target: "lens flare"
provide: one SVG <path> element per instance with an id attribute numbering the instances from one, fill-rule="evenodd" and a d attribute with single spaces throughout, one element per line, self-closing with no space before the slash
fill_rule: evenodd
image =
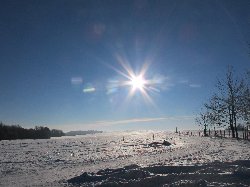
<path id="1" fill-rule="evenodd" d="M 137 73 L 135 72 L 126 58 L 122 58 L 121 56 L 117 55 L 116 54 L 116 58 L 118 62 L 121 66 L 123 68 L 119 69 L 118 69 L 112 66 L 108 66 L 111 68 L 124 78 L 126 79 L 115 82 L 117 84 L 111 84 L 114 82 L 109 82 L 109 86 L 107 86 L 108 89 L 107 93 L 112 93 L 112 90 L 119 87 L 130 87 L 128 95 L 126 101 L 130 99 L 134 96 L 136 92 L 140 93 L 143 97 L 145 101 L 155 106 L 154 102 L 150 96 L 150 92 L 154 92 L 157 93 L 161 91 L 157 87 L 164 82 L 154 77 L 151 78 L 153 79 L 147 79 L 147 73 L 150 65 L 150 61 L 146 61 L 142 66 L 141 70 Z"/>

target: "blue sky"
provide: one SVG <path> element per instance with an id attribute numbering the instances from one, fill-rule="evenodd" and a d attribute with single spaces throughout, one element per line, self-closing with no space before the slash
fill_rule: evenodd
<path id="1" fill-rule="evenodd" d="M 238 74 L 242 74 L 245 70 L 250 68 L 249 48 L 246 43 L 250 41 L 250 4 L 248 0 L 234 1 L 202 1 L 197 0 L 181 1 L 170 0 L 146 1 L 137 0 L 131 1 L 119 1 L 115 0 L 103 1 L 58 0 L 48 1 L 25 0 L 21 1 L 8 1 L 2 0 L 0 6 L 0 121 L 9 124 L 19 124 L 25 127 L 33 127 L 37 125 L 45 125 L 51 128 L 57 128 L 65 131 L 81 129 L 122 130 L 148 129 L 159 130 L 174 130 L 176 125 L 181 129 L 197 128 L 193 119 L 203 104 L 215 90 L 216 79 L 224 76 L 228 65 L 232 65 Z M 121 64 L 129 65 L 137 76 L 145 64 L 150 64 L 143 78 L 154 83 L 150 85 L 144 85 L 146 93 L 151 100 L 145 99 L 142 91 L 138 89 L 128 98 L 129 93 L 132 89 L 132 85 L 122 85 L 129 80 L 120 73 L 128 74 Z"/>

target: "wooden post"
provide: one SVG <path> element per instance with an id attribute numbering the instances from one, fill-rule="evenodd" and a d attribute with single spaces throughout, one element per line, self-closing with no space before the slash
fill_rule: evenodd
<path id="1" fill-rule="evenodd" d="M 247 133 L 248 135 L 247 130 L 247 126 L 244 130 L 245 134 L 245 138 L 247 141 L 248 137 Z"/>

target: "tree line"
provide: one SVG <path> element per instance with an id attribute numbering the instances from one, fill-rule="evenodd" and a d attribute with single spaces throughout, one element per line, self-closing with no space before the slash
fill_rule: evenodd
<path id="1" fill-rule="evenodd" d="M 233 138 L 238 138 L 238 128 L 239 126 L 247 128 L 248 125 L 250 125 L 250 71 L 248 70 L 240 77 L 236 77 L 233 67 L 229 67 L 225 77 L 226 78 L 217 80 L 216 88 L 217 90 L 203 106 L 201 111 L 197 117 L 196 120 L 197 123 L 204 128 L 204 135 L 207 136 L 208 128 L 228 128 L 231 132 Z"/>
<path id="2" fill-rule="evenodd" d="M 5 140 L 24 139 L 48 139 L 52 137 L 58 137 L 63 136 L 65 135 L 63 131 L 61 130 L 54 129 L 50 130 L 48 127 L 36 126 L 33 130 L 32 128 L 28 129 L 26 129 L 18 125 L 13 125 L 9 126 L 4 124 L 1 122 L 0 123 L 0 140 Z"/>

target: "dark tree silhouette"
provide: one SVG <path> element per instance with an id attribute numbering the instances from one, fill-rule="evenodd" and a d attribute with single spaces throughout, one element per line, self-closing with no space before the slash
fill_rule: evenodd
<path id="1" fill-rule="evenodd" d="M 25 129 L 18 125 L 11 125 L 13 126 L 4 125 L 1 121 L 0 123 L 0 140 L 4 140 L 23 139 L 49 139 L 50 137 L 57 136 L 63 136 L 64 134 L 61 130 L 57 130 L 53 129 L 52 131 L 47 127 L 37 126 L 33 129 Z"/>
<path id="2" fill-rule="evenodd" d="M 51 135 L 51 137 L 60 137 L 65 135 L 65 133 L 61 130 L 56 129 L 52 129 L 50 133 Z"/>
<path id="3" fill-rule="evenodd" d="M 217 95 L 214 95 L 209 101 L 209 102 L 204 104 L 204 106 L 206 109 L 209 115 L 208 116 L 209 119 L 208 120 L 211 125 L 215 126 L 220 127 L 224 124 L 224 126 L 226 125 L 222 122 L 225 122 L 225 111 L 224 113 L 226 106 L 218 99 Z"/>
<path id="4" fill-rule="evenodd" d="M 249 71 L 247 72 L 246 77 L 239 79 L 234 76 L 234 72 L 232 67 L 229 67 L 225 79 L 219 80 L 216 86 L 218 90 L 218 93 L 214 94 L 209 101 L 209 102 L 204 105 L 206 110 L 206 112 L 201 113 L 198 119 L 198 124 L 202 123 L 206 130 L 208 124 L 212 126 L 224 127 L 228 124 L 232 132 L 232 138 L 238 138 L 237 121 L 241 120 L 249 123 L 250 115 L 250 86 L 249 88 L 250 83 L 249 79 L 250 75 Z M 205 119 L 206 123 L 203 123 Z"/>
<path id="5" fill-rule="evenodd" d="M 210 124 L 209 119 L 210 119 L 209 116 L 210 114 L 207 112 L 200 112 L 199 116 L 197 116 L 195 120 L 198 125 L 202 127 L 204 127 L 204 136 L 208 136 L 207 131 L 209 124 Z"/>

